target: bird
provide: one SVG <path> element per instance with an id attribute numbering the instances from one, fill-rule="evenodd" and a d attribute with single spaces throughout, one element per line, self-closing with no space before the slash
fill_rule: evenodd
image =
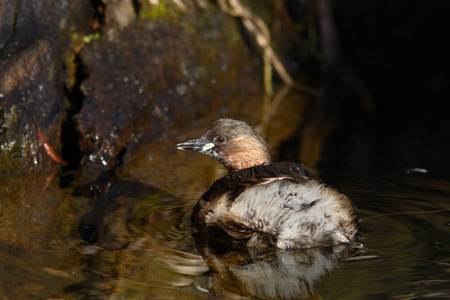
<path id="1" fill-rule="evenodd" d="M 355 243 L 359 227 L 355 205 L 348 197 L 323 183 L 310 168 L 303 164 L 294 162 L 280 162 L 272 163 L 267 144 L 264 140 L 253 128 L 243 121 L 221 118 L 212 123 L 209 129 L 199 138 L 176 144 L 178 150 L 193 150 L 209 156 L 218 161 L 229 170 L 224 177 L 217 179 L 199 199 L 192 212 L 190 221 L 194 232 L 221 235 L 243 244 L 247 247 L 290 249 L 302 249 Z"/>

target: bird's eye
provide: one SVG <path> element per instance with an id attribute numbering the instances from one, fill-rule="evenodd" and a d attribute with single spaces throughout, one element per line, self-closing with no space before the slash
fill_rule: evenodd
<path id="1" fill-rule="evenodd" d="M 223 136 L 219 136 L 215 138 L 215 142 L 219 144 L 223 143 L 224 141 L 225 143 L 225 138 Z"/>

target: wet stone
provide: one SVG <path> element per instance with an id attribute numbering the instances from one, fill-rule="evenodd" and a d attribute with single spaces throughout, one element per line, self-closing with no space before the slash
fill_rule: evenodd
<path id="1" fill-rule="evenodd" d="M 67 106 L 63 88 L 63 56 L 69 48 L 69 42 L 70 33 L 83 26 L 86 18 L 78 17 L 77 25 L 73 23 L 75 15 L 86 10 L 86 5 L 78 2 L 64 1 L 57 2 L 44 0 L 23 2 L 17 1 L 4 1 L 0 6 L 0 17 L 2 21 L 0 25 L 0 126 L 0 174 L 31 169 L 35 170 L 45 168 L 56 164 L 45 151 L 42 140 L 36 130 L 40 128 L 47 141 L 53 148 L 56 154 L 61 152 L 61 124 L 64 119 Z"/>
<path id="2" fill-rule="evenodd" d="M 80 113 L 75 117 L 81 137 L 80 143 L 84 157 L 82 164 L 85 168 L 114 167 L 120 152 L 132 157 L 135 148 L 141 143 L 169 137 L 178 129 L 188 122 L 202 118 L 213 116 L 224 107 L 230 99 L 243 101 L 249 94 L 253 94 L 261 89 L 259 66 L 241 38 L 236 21 L 215 9 L 203 10 L 193 7 L 185 12 L 176 7 L 166 7 L 162 15 L 157 15 L 152 5 L 144 3 L 136 17 L 124 23 L 115 20 L 113 14 L 107 17 L 108 21 L 103 29 L 100 39 L 92 41 L 80 54 L 89 77 L 83 81 L 81 88 L 85 96 Z M 227 71 L 221 69 L 222 65 L 227 65 Z"/>

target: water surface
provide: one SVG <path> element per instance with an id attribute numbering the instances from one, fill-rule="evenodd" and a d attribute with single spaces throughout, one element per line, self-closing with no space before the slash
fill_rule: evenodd
<path id="1" fill-rule="evenodd" d="M 215 179 L 223 175 L 224 171 L 218 163 L 199 154 L 175 151 L 171 141 L 146 144 L 146 150 L 127 161 L 121 170 L 105 170 L 92 182 L 81 188 L 60 188 L 60 170 L 56 169 L 35 173 L 12 174 L 0 178 L 2 224 L 0 233 L 1 299 L 44 299 L 49 298 L 82 299 L 187 299 L 251 297 L 292 299 L 302 297 L 321 297 L 325 299 L 402 299 L 450 297 L 450 223 L 449 182 L 432 174 L 413 173 L 365 174 L 322 172 L 321 176 L 331 185 L 347 194 L 358 207 L 363 235 L 361 247 L 340 247 L 291 251 L 259 251 L 234 248 L 229 245 L 209 245 L 192 237 L 188 220 L 192 209 L 198 198 Z M 169 161 L 164 168 L 160 167 L 162 161 Z"/>

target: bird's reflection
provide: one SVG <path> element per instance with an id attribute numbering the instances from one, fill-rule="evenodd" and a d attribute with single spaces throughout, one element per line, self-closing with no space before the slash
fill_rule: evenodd
<path id="1" fill-rule="evenodd" d="M 220 294 L 263 298 L 268 299 L 298 299 L 316 297 L 314 286 L 323 276 L 329 275 L 332 270 L 342 266 L 342 261 L 354 252 L 354 248 L 346 245 L 298 250 L 261 250 L 245 247 L 233 240 L 208 239 L 208 234 L 199 232 L 194 235 L 198 250 L 202 255 L 211 271 L 196 281 L 197 288 Z"/>

